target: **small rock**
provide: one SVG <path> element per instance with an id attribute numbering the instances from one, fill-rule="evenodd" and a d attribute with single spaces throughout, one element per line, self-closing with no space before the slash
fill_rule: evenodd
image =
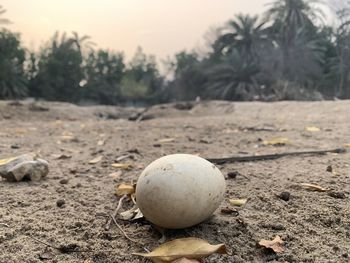
<path id="1" fill-rule="evenodd" d="M 286 229 L 284 225 L 280 224 L 274 224 L 270 226 L 272 227 L 271 228 L 274 230 L 276 230 L 281 231 Z"/>
<path id="2" fill-rule="evenodd" d="M 341 192 L 329 192 L 328 195 L 334 198 L 339 199 L 345 199 L 346 197 L 345 193 Z"/>
<path id="3" fill-rule="evenodd" d="M 56 203 L 57 207 L 63 207 L 61 206 L 65 205 L 65 200 L 63 199 L 59 199 L 59 201 L 58 199 Z"/>
<path id="4" fill-rule="evenodd" d="M 46 251 L 44 252 L 39 255 L 39 258 L 42 260 L 48 260 L 53 258 L 54 256 L 54 254 L 53 253 L 49 251 Z"/>
<path id="5" fill-rule="evenodd" d="M 287 202 L 288 200 L 289 202 L 290 198 L 291 194 L 288 192 L 282 192 L 278 197 L 283 200 Z"/>
<path id="6" fill-rule="evenodd" d="M 333 172 L 333 168 L 332 165 L 328 165 L 330 166 L 327 166 L 326 171 L 332 173 Z"/>
<path id="7" fill-rule="evenodd" d="M 21 147 L 19 145 L 15 144 L 13 145 L 11 145 L 11 149 L 18 149 Z"/>
<path id="8" fill-rule="evenodd" d="M 0 166 L 0 176 L 1 176 L 9 181 L 14 182 L 18 182 L 27 179 L 34 181 L 38 181 L 47 176 L 49 172 L 48 162 L 42 159 L 37 158 L 35 154 L 26 154 L 15 157 L 2 160 L 2 164 Z"/>
<path id="9" fill-rule="evenodd" d="M 227 173 L 228 178 L 233 179 L 234 179 L 240 174 L 236 171 L 231 172 Z"/>
<path id="10" fill-rule="evenodd" d="M 68 184 L 69 180 L 67 179 L 63 179 L 58 182 L 61 184 Z"/>
<path id="11" fill-rule="evenodd" d="M 222 215 L 223 214 L 225 214 L 238 216 L 239 214 L 239 212 L 237 210 L 227 207 L 223 208 L 221 210 Z"/>

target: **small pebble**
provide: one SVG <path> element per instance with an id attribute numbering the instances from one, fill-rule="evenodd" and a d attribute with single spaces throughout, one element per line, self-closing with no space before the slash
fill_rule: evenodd
<path id="1" fill-rule="evenodd" d="M 59 201 L 58 199 L 56 203 L 57 207 L 63 207 L 61 206 L 65 205 L 65 200 L 63 199 L 59 199 Z"/>
<path id="2" fill-rule="evenodd" d="M 281 231 L 286 229 L 284 225 L 280 224 L 273 224 L 272 226 L 271 224 L 271 228 L 274 230 L 278 230 Z"/>
<path id="3" fill-rule="evenodd" d="M 329 192 L 328 195 L 334 198 L 339 199 L 345 199 L 346 197 L 345 193 L 341 192 Z"/>
<path id="4" fill-rule="evenodd" d="M 58 182 L 61 184 L 68 184 L 69 180 L 67 179 L 63 179 Z"/>
<path id="5" fill-rule="evenodd" d="M 326 171 L 332 173 L 333 172 L 333 168 L 332 165 L 328 165 L 330 166 L 327 166 Z"/>
<path id="6" fill-rule="evenodd" d="M 288 201 L 290 200 L 290 193 L 288 192 L 282 192 L 278 197 L 283 200 L 287 202 Z"/>
<path id="7" fill-rule="evenodd" d="M 13 145 L 11 145 L 11 149 L 18 149 L 21 147 L 19 145 L 15 144 Z"/>
<path id="8" fill-rule="evenodd" d="M 239 173 L 236 171 L 231 172 L 227 173 L 228 178 L 233 179 L 235 179 Z"/>

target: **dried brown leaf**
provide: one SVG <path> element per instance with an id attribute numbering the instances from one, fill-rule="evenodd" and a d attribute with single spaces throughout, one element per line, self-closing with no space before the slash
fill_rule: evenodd
<path id="1" fill-rule="evenodd" d="M 103 156 L 99 156 L 89 161 L 89 164 L 96 164 L 100 162 L 103 158 Z"/>
<path id="2" fill-rule="evenodd" d="M 117 179 L 118 178 L 122 175 L 122 171 L 120 170 L 116 172 L 114 172 L 109 174 L 109 176 L 113 178 L 113 179 Z"/>
<path id="3" fill-rule="evenodd" d="M 200 263 L 200 261 L 195 259 L 182 258 L 177 260 L 176 260 L 170 263 Z"/>
<path id="4" fill-rule="evenodd" d="M 243 206 L 247 203 L 248 199 L 230 199 L 229 202 L 231 205 L 236 206 Z"/>
<path id="5" fill-rule="evenodd" d="M 121 183 L 123 184 L 118 185 L 116 189 L 116 195 L 121 196 L 126 195 L 130 195 L 134 193 L 135 191 L 135 187 L 132 185 Z"/>
<path id="6" fill-rule="evenodd" d="M 191 259 L 196 259 L 200 260 L 205 258 L 215 253 L 225 254 L 227 253 L 226 248 L 224 244 L 214 245 L 210 245 L 207 241 L 197 238 L 191 238 L 187 238 L 177 239 L 163 244 L 150 253 L 134 253 L 134 255 L 142 256 L 147 258 L 155 263 L 166 263 L 174 261 L 178 259 L 184 258 Z"/>
<path id="7" fill-rule="evenodd" d="M 97 146 L 103 146 L 105 144 L 105 140 L 100 140 L 97 142 Z"/>
<path id="8" fill-rule="evenodd" d="M 309 127 L 305 127 L 305 130 L 309 132 L 319 132 L 320 130 L 320 128 L 312 126 L 307 126 Z"/>
<path id="9" fill-rule="evenodd" d="M 115 163 L 111 165 L 112 167 L 126 170 L 132 168 L 132 164 L 126 163 Z"/>
<path id="10" fill-rule="evenodd" d="M 161 139 L 156 142 L 160 143 L 170 143 L 175 141 L 175 138 L 163 138 L 165 139 Z"/>
<path id="11" fill-rule="evenodd" d="M 284 252 L 284 248 L 283 247 L 284 241 L 278 236 L 276 236 L 274 240 L 271 241 L 262 239 L 264 240 L 259 241 L 259 245 L 266 248 L 271 249 L 276 253 L 280 253 Z"/>
<path id="12" fill-rule="evenodd" d="M 306 183 L 302 183 L 301 186 L 302 186 L 309 190 L 321 192 L 326 192 L 331 190 L 322 187 L 318 185 Z"/>
<path id="13" fill-rule="evenodd" d="M 129 210 L 125 211 L 121 213 L 120 214 L 120 218 L 123 220 L 129 221 L 140 219 L 144 217 L 142 213 L 138 207 L 136 206 L 138 205 L 134 205 L 134 207 Z"/>
<path id="14" fill-rule="evenodd" d="M 16 159 L 18 157 L 9 157 L 11 158 L 1 159 L 0 161 L 0 165 L 5 165 Z"/>

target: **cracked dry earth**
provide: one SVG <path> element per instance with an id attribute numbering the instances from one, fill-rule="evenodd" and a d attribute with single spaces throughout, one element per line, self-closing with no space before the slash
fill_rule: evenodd
<path id="1" fill-rule="evenodd" d="M 235 155 L 239 156 L 334 148 L 350 144 L 350 101 L 338 101 L 334 102 L 288 102 L 268 103 L 250 102 L 244 103 L 208 102 L 198 108 L 180 110 L 169 107 L 153 108 L 152 118 L 139 122 L 126 120 L 129 116 L 141 110 L 103 107 L 81 107 L 60 103 L 43 103 L 43 108 L 28 107 L 27 103 L 0 103 L 0 159 L 35 151 L 50 163 L 50 172 L 47 178 L 39 182 L 28 182 L 10 183 L 0 179 L 0 263 L 25 262 L 81 262 L 109 263 L 114 262 L 146 262 L 142 259 L 134 256 L 131 252 L 143 252 L 145 248 L 151 250 L 158 246 L 161 235 L 146 221 L 130 222 L 118 221 L 128 235 L 140 243 L 134 243 L 126 239 L 114 224 L 107 232 L 105 226 L 119 199 L 115 194 L 115 186 L 123 182 L 135 182 L 144 167 L 161 156 L 174 153 L 189 153 L 211 158 Z M 167 240 L 183 237 L 197 237 L 207 240 L 212 244 L 225 243 L 228 249 L 229 255 L 212 255 L 204 262 L 332 262 L 336 263 L 350 262 L 350 240 L 349 167 L 350 153 L 312 156 L 292 156 L 273 160 L 217 165 L 226 177 L 227 189 L 225 200 L 221 206 L 209 220 L 192 228 L 166 232 Z M 284 242 L 284 252 L 278 255 L 259 247 L 258 242 L 262 239 L 272 240 L 278 234 Z M 223 214 L 219 211 L 229 205 L 229 198 L 248 198 L 247 204 L 232 215 Z M 110 177 L 111 173 L 119 171 L 110 165 L 126 153 L 129 157 L 122 162 L 132 163 L 134 168 L 119 173 L 119 177 Z M 275 137 L 285 137 L 291 141 L 291 145 L 274 146 L 261 143 Z M 32 238 L 57 246 L 74 247 L 81 252 L 62 253 Z M 313 183 L 333 191 L 317 192 L 300 187 L 300 183 Z M 88 164 L 89 160 L 101 155 L 104 159 L 96 164 Z M 283 200 L 279 197 L 281 192 L 290 192 L 290 198 Z M 105 118 L 105 111 L 113 109 L 114 118 Z M 321 131 L 309 132 L 304 127 L 318 127 Z M 158 143 L 163 138 L 175 138 L 172 142 Z M 56 159 L 63 154 L 72 157 L 67 159 Z M 328 166 L 332 166 L 335 173 L 326 172 Z M 124 202 L 124 209 L 130 208 L 132 203 Z"/>

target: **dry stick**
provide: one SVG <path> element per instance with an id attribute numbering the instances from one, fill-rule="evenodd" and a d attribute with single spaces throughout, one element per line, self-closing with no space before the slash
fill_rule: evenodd
<path id="1" fill-rule="evenodd" d="M 105 227 L 105 229 L 107 232 L 110 228 L 111 224 L 113 220 L 113 216 L 115 218 L 117 215 L 119 211 L 122 207 L 123 202 L 124 200 L 127 196 L 128 195 L 123 195 L 120 199 L 117 206 L 116 211 L 115 209 L 114 213 L 109 221 Z"/>
<path id="2" fill-rule="evenodd" d="M 123 234 L 125 237 L 126 238 L 130 241 L 134 242 L 135 243 L 139 243 L 139 242 L 130 238 L 118 223 L 113 215 L 111 215 L 111 218 L 115 224 Z"/>
<path id="3" fill-rule="evenodd" d="M 224 158 L 207 158 L 207 160 L 213 163 L 219 164 L 223 164 L 229 162 L 250 162 L 254 161 L 271 160 L 281 158 L 287 156 L 309 155 L 320 155 L 328 153 L 345 153 L 348 151 L 344 148 L 337 148 L 335 149 L 326 150 L 306 151 L 294 152 L 290 152 L 275 154 L 262 155 L 250 156 L 236 156 Z"/>
<path id="4" fill-rule="evenodd" d="M 4 226 L 8 228 L 10 228 L 10 226 L 8 224 L 4 223 L 0 223 L 0 226 Z"/>
<path id="5" fill-rule="evenodd" d="M 42 244 L 46 245 L 46 246 L 57 250 L 61 252 L 61 253 L 74 253 L 91 252 L 95 252 L 97 251 L 89 250 L 71 250 L 64 252 L 62 251 L 64 250 L 60 247 L 58 247 L 43 241 L 32 236 L 28 235 L 25 235 L 28 237 Z M 99 250 L 99 252 L 103 251 L 104 252 L 112 252 L 116 250 Z"/>

